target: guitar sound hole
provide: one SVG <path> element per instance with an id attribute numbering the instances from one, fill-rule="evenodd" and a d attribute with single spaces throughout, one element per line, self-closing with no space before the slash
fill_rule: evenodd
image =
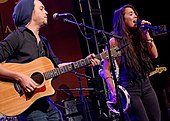
<path id="1" fill-rule="evenodd" d="M 36 72 L 32 74 L 31 77 L 35 82 L 41 85 L 43 83 L 44 79 L 43 75 L 41 73 L 37 72 Z"/>

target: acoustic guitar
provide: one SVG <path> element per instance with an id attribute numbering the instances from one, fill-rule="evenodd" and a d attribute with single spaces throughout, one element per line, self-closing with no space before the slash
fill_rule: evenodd
<path id="1" fill-rule="evenodd" d="M 25 64 L 15 63 L 2 63 L 3 66 L 11 70 L 15 71 L 20 72 L 29 76 L 37 83 L 40 85 L 31 93 L 25 93 L 20 85 L 17 81 L 13 81 L 2 78 L 0 78 L 0 113 L 1 113 L 7 116 L 15 116 L 23 112 L 29 107 L 38 99 L 42 97 L 53 95 L 55 91 L 52 86 L 51 83 L 52 78 L 79 68 L 90 64 L 90 58 L 88 58 L 82 59 L 72 63 L 55 69 L 52 63 L 48 58 L 44 57 L 42 57 L 35 59 L 35 60 Z M 121 52 L 120 51 L 119 52 L 117 47 L 113 47 L 115 48 L 110 49 L 111 55 L 111 57 L 116 57 L 121 56 Z M 103 51 L 103 52 L 95 56 L 99 60 L 108 58 L 108 51 Z"/>

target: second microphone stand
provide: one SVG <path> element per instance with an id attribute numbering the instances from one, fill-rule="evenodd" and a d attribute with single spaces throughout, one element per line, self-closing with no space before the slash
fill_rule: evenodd
<path id="1" fill-rule="evenodd" d="M 109 41 L 108 40 L 107 45 L 108 52 L 111 68 L 112 76 L 114 81 L 116 92 L 116 96 L 119 112 L 120 112 L 120 116 L 118 117 L 120 117 L 120 121 L 124 121 L 124 115 L 122 103 L 119 93 L 117 82 L 117 78 L 115 73 L 116 67 L 116 65 L 114 59 L 116 59 L 111 56 L 110 47 Z"/>
<path id="2" fill-rule="evenodd" d="M 84 121 L 89 121 L 88 118 L 87 113 L 90 111 L 87 111 L 86 106 L 86 102 L 83 95 L 83 90 L 81 77 L 85 77 L 90 79 L 91 77 L 84 74 L 79 73 L 74 71 L 70 71 L 73 73 L 76 75 L 77 75 L 77 79 L 79 84 L 79 88 L 80 100 L 82 107 L 83 111 L 82 112 L 84 116 L 84 120 L 83 118 Z"/>

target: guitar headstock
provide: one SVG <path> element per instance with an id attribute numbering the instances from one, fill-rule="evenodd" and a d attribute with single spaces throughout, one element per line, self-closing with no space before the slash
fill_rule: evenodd
<path id="1" fill-rule="evenodd" d="M 156 67 L 155 71 L 150 72 L 149 76 L 151 76 L 157 73 L 161 74 L 163 71 L 167 71 L 167 68 L 165 67 Z"/>
<path id="2" fill-rule="evenodd" d="M 162 73 L 163 71 L 167 71 L 167 68 L 165 67 L 157 67 L 156 70 L 157 73 Z"/>
<path id="3" fill-rule="evenodd" d="M 121 56 L 121 51 L 117 50 L 120 49 L 116 46 L 117 47 L 114 47 L 110 49 L 111 55 L 113 58 L 120 56 Z M 106 50 L 107 51 L 103 51 L 100 55 L 102 59 L 108 59 L 109 57 L 108 51 Z"/>

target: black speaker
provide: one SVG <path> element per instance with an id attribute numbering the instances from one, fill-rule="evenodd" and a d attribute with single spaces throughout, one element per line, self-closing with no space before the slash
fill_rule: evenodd
<path id="1" fill-rule="evenodd" d="M 66 100 L 64 101 L 65 113 L 66 119 L 69 121 L 94 121 L 98 120 L 98 118 L 96 114 L 95 109 L 93 106 L 92 101 L 89 97 L 84 97 L 83 95 L 83 99 L 79 97 L 75 98 L 76 99 Z"/>

